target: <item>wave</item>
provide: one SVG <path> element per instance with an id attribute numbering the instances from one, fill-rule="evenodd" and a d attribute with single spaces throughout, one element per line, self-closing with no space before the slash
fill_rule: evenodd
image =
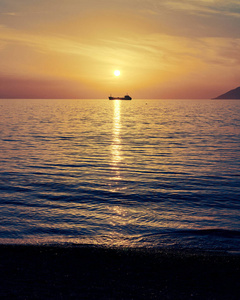
<path id="1" fill-rule="evenodd" d="M 226 229 L 216 228 L 212 229 L 211 228 L 207 229 L 197 229 L 179 230 L 175 230 L 158 233 L 148 234 L 141 236 L 144 237 L 153 236 L 166 235 L 170 235 L 189 236 L 215 236 L 219 237 L 232 238 L 237 237 L 235 238 L 240 238 L 240 231 L 236 230 L 230 230 Z"/>
<path id="2" fill-rule="evenodd" d="M 168 230 L 161 232 L 150 234 L 142 235 L 136 239 L 136 245 L 141 244 L 148 247 L 158 247 L 177 248 L 211 250 L 229 250 L 240 251 L 240 231 L 236 230 L 225 229 L 219 228 L 210 228 L 206 229 L 202 229 L 172 230 Z"/>

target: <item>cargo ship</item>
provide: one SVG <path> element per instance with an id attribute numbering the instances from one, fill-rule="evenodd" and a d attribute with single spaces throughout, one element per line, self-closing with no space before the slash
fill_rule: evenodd
<path id="1" fill-rule="evenodd" d="M 109 98 L 109 100 L 132 100 L 132 99 L 128 94 L 123 97 L 114 97 L 110 95 Z"/>

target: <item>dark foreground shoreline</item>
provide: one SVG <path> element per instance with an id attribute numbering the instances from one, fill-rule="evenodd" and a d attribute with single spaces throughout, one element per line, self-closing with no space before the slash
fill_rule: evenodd
<path id="1" fill-rule="evenodd" d="M 229 254 L 225 252 L 203 252 L 191 250 L 147 249 L 117 249 L 87 246 L 62 246 L 0 245 L 1 260 L 0 264 L 1 272 L 1 282 L 0 299 L 136 299 L 199 299 L 203 300 L 240 299 L 240 287 L 239 283 L 240 273 L 240 255 Z"/>

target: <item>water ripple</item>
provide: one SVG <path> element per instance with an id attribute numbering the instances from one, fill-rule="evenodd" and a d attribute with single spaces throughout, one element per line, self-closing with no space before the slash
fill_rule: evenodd
<path id="1" fill-rule="evenodd" d="M 0 118 L 1 131 L 0 138 L 1 147 L 0 194 L 1 217 L 0 222 L 0 242 L 29 243 L 86 243 L 113 246 L 150 246 L 226 248 L 235 250 L 239 247 L 240 209 L 239 199 L 240 189 L 239 165 L 240 127 L 239 119 L 240 101 L 158 100 L 136 100 L 127 102 L 100 100 L 91 101 L 77 100 L 14 100 L 8 101 L 0 100 L 1 105 Z"/>

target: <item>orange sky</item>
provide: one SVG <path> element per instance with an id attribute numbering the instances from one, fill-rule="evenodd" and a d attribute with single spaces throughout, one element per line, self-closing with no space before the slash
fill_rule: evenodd
<path id="1" fill-rule="evenodd" d="M 37 1 L 25 0 L 0 0 L 0 98 L 105 98 L 110 94 L 123 95 L 127 92 L 135 98 L 211 98 L 240 85 L 240 0 L 234 0 L 179 0 L 87 0 L 42 0 Z M 121 71 L 121 75 L 116 77 L 113 72 L 117 69 Z"/>

